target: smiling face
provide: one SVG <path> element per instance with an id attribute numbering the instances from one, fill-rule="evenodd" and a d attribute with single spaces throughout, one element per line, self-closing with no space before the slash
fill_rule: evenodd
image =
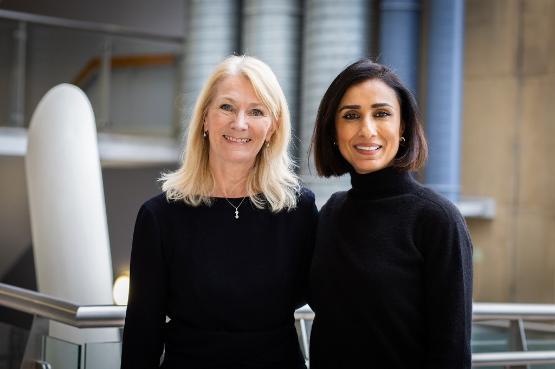
<path id="1" fill-rule="evenodd" d="M 340 102 L 336 115 L 335 125 L 336 129 L 336 142 L 343 157 L 359 174 L 370 173 L 382 169 L 391 165 L 398 151 L 400 138 L 402 134 L 401 113 L 399 101 L 394 90 L 379 79 L 370 79 L 352 86 L 347 90 Z"/>
<path id="2" fill-rule="evenodd" d="M 265 141 L 269 141 L 275 129 L 270 111 L 258 98 L 250 82 L 246 77 L 239 75 L 233 75 L 225 78 L 217 84 L 213 98 L 208 106 L 204 123 L 204 130 L 207 134 L 210 146 L 209 153 L 209 160 L 211 165 L 219 165 L 228 163 L 241 164 L 252 166 Z"/>

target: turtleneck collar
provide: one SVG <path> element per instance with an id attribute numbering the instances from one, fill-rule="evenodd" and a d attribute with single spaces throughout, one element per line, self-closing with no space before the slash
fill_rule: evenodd
<path id="1" fill-rule="evenodd" d="M 409 192 L 417 186 L 417 182 L 412 178 L 411 173 L 399 171 L 395 168 L 391 167 L 387 167 L 378 171 L 366 174 L 357 174 L 354 170 L 350 172 L 352 189 L 351 192 L 354 196 L 368 198 L 376 198 L 393 196 Z"/>

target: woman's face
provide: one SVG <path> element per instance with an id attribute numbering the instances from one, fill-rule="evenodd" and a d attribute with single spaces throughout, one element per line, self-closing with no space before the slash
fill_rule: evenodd
<path id="1" fill-rule="evenodd" d="M 232 163 L 253 165 L 256 157 L 265 141 L 269 141 L 274 131 L 274 125 L 269 109 L 260 101 L 248 79 L 240 75 L 227 77 L 217 84 L 214 97 L 208 106 L 203 128 L 207 132 L 210 145 L 209 157 L 212 164 L 219 164 Z"/>
<path id="2" fill-rule="evenodd" d="M 401 114 L 399 102 L 394 90 L 379 79 L 370 79 L 352 86 L 347 90 L 340 102 L 336 115 L 335 125 L 336 129 L 336 142 L 340 152 L 344 158 L 360 174 L 370 173 L 390 166 L 398 151 L 400 138 L 402 134 Z"/>

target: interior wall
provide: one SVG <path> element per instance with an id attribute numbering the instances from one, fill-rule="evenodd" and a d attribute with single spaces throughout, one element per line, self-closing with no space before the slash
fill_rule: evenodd
<path id="1" fill-rule="evenodd" d="M 468 195 L 494 197 L 497 207 L 495 220 L 468 220 L 475 247 L 475 301 L 555 302 L 555 296 L 555 173 L 553 161 L 555 149 L 551 142 L 555 134 L 555 103 L 555 2 L 547 0 L 468 0 L 466 4 L 466 31 L 464 97 L 464 131 L 462 177 L 462 193 Z"/>

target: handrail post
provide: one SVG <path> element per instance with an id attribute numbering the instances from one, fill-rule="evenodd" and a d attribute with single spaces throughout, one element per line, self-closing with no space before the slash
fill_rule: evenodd
<path id="1" fill-rule="evenodd" d="M 511 351 L 528 351 L 526 335 L 523 319 L 519 318 L 520 319 L 510 321 L 509 334 L 509 344 Z M 530 369 L 530 365 L 524 365 L 520 366 L 514 366 L 514 368 L 519 369 Z"/>
<path id="2" fill-rule="evenodd" d="M 300 319 L 299 321 L 300 325 L 301 335 L 302 342 L 305 355 L 305 358 L 308 362 L 309 358 L 309 342 L 308 333 L 306 325 L 306 320 L 304 319 Z"/>
<path id="3" fill-rule="evenodd" d="M 31 328 L 25 350 L 21 365 L 21 369 L 35 369 L 38 361 L 43 360 L 43 338 L 49 334 L 49 319 L 34 315 L 32 326 Z"/>
<path id="4" fill-rule="evenodd" d="M 26 60 L 27 38 L 27 23 L 21 20 L 13 34 L 13 36 L 15 47 L 12 70 L 12 92 L 9 119 L 10 126 L 21 127 L 24 125 L 25 113 L 25 95 L 26 73 Z"/>
<path id="5" fill-rule="evenodd" d="M 52 369 L 52 366 L 47 362 L 45 361 L 39 360 L 35 362 L 35 364 L 34 368 L 37 369 Z"/>
<path id="6" fill-rule="evenodd" d="M 109 126 L 110 122 L 110 117 L 111 81 L 112 57 L 112 38 L 107 36 L 103 44 L 102 51 L 100 71 L 100 82 L 99 89 L 100 87 L 99 95 L 100 99 L 99 108 L 99 128 L 103 128 Z"/>

